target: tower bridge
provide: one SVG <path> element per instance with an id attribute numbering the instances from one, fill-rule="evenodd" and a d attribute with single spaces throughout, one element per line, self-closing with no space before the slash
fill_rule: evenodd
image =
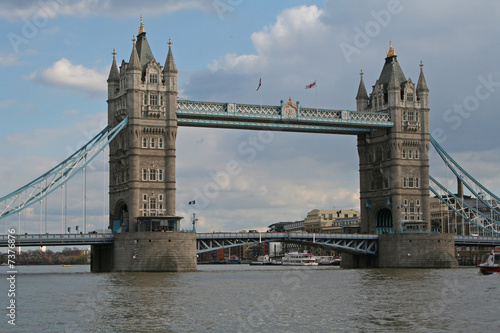
<path id="1" fill-rule="evenodd" d="M 109 227 L 113 232 L 113 242 L 93 245 L 93 271 L 188 271 L 196 269 L 196 252 L 212 246 L 201 235 L 179 232 L 179 221 L 183 218 L 176 213 L 176 182 L 175 171 L 177 130 L 179 126 L 205 127 L 338 134 L 357 135 L 360 179 L 361 233 L 358 237 L 362 246 L 357 250 L 351 247 L 343 258 L 344 264 L 353 267 L 373 266 L 386 267 L 453 267 L 457 265 L 454 255 L 454 234 L 431 234 L 430 202 L 429 149 L 432 142 L 429 133 L 429 92 L 421 63 L 417 83 L 406 77 L 398 62 L 395 50 L 390 44 L 381 73 L 369 95 L 366 89 L 362 71 L 356 98 L 356 110 L 321 109 L 304 107 L 297 101 L 281 101 L 277 106 L 240 104 L 235 102 L 216 103 L 178 99 L 177 72 L 170 40 L 167 54 L 163 67 L 155 58 L 150 48 L 141 19 L 139 34 L 134 38 L 129 61 L 122 60 L 119 67 L 114 52 L 108 80 L 108 127 L 92 145 L 87 146 L 46 174 L 17 191 L 0 199 L 0 218 L 14 214 L 37 202 L 67 181 L 73 170 L 84 169 L 88 158 L 103 146 L 109 144 Z M 344 245 L 335 241 L 335 236 L 318 236 L 314 241 L 330 242 L 339 248 Z M 364 245 L 365 254 L 377 254 L 376 259 L 360 260 L 359 251 Z M 480 225 L 480 219 L 469 219 L 470 223 Z M 217 242 L 212 234 L 209 242 Z M 405 234 L 407 229 L 418 233 Z"/>

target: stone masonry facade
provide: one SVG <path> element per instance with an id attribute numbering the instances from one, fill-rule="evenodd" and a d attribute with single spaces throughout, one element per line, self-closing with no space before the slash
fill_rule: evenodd
<path id="1" fill-rule="evenodd" d="M 364 83 L 362 72 L 357 97 L 357 111 L 380 112 L 389 112 L 394 123 L 393 128 L 373 130 L 370 134 L 358 135 L 358 144 L 360 183 L 361 233 L 382 234 L 409 230 L 428 231 L 430 227 L 429 198 L 429 162 L 428 157 L 429 143 L 429 93 L 423 72 L 423 65 L 420 63 L 420 75 L 416 87 L 410 78 L 406 78 L 397 60 L 395 50 L 391 45 L 379 78 L 373 87 L 372 93 L 368 96 Z"/>

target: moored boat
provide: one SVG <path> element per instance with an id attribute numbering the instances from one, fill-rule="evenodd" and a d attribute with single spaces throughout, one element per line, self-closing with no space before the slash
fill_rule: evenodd
<path id="1" fill-rule="evenodd" d="M 286 253 L 282 260 L 282 264 L 284 265 L 305 266 L 317 266 L 318 264 L 317 258 L 310 253 L 305 252 L 303 253 L 296 252 Z"/>
<path id="2" fill-rule="evenodd" d="M 257 261 L 254 261 L 250 262 L 250 265 L 280 265 L 282 264 L 281 261 L 280 261 L 275 258 L 270 258 L 269 255 L 264 255 L 266 256 L 259 256 L 257 259 Z"/>
<path id="3" fill-rule="evenodd" d="M 500 247 L 496 247 L 495 251 L 493 251 L 489 254 L 484 256 L 483 261 L 478 265 L 481 273 L 486 275 L 487 274 L 499 273 L 500 271 Z"/>

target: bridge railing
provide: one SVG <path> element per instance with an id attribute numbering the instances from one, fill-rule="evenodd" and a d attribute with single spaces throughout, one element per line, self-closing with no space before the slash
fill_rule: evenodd
<path id="1" fill-rule="evenodd" d="M 36 246 L 77 245 L 108 243 L 112 243 L 114 239 L 114 235 L 110 233 L 83 233 L 81 234 L 24 234 L 4 235 L 0 235 L 0 247 L 8 246 L 9 240 L 15 239 L 15 246 Z"/>
<path id="2" fill-rule="evenodd" d="M 114 238 L 113 234 L 109 233 L 86 233 L 64 234 L 50 234 L 24 234 L 4 235 L 0 235 L 0 240 L 2 240 L 14 237 L 16 239 L 62 239 L 60 238 L 69 239 L 82 239 L 86 238 L 90 239 L 94 238 Z"/>

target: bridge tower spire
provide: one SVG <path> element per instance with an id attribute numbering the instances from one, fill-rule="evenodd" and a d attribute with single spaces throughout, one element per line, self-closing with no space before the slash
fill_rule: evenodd
<path id="1" fill-rule="evenodd" d="M 371 133 L 358 135 L 358 149 L 360 166 L 361 232 L 366 233 L 390 233 L 411 230 L 429 231 L 430 225 L 429 200 L 429 163 L 428 159 L 429 137 L 429 119 L 428 92 L 422 70 L 420 74 L 418 90 L 410 78 L 406 78 L 398 62 L 396 52 L 391 43 L 381 74 L 375 84 L 366 104 L 358 91 L 356 99 L 359 111 L 382 112 L 390 112 L 394 127 L 386 129 L 374 129 Z"/>
<path id="2" fill-rule="evenodd" d="M 366 90 L 363 78 L 364 73 L 361 69 L 360 76 L 360 82 L 357 95 L 356 97 L 357 107 L 357 111 L 361 111 L 365 110 L 368 105 L 369 98 Z"/>
<path id="3" fill-rule="evenodd" d="M 176 154 L 175 145 L 177 133 L 177 118 L 176 114 L 177 104 L 177 72 L 172 52 L 172 43 L 170 38 L 168 43 L 169 47 L 168 53 L 163 71 L 163 80 L 165 88 L 166 122 L 166 130 L 165 137 L 166 141 L 165 154 L 166 184 L 166 214 L 169 216 L 176 216 L 175 205 L 176 204 L 175 197 L 176 184 L 175 173 L 175 162 Z"/>

